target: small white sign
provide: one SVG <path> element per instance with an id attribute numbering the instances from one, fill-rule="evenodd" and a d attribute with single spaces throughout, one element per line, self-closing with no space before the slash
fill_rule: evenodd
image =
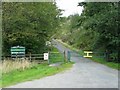
<path id="1" fill-rule="evenodd" d="M 84 53 L 88 54 L 85 56 L 82 57 L 93 57 L 89 55 L 94 52 L 90 51 L 84 51 Z"/>
<path id="2" fill-rule="evenodd" d="M 48 53 L 44 53 L 44 60 L 48 60 L 49 58 L 49 54 Z"/>

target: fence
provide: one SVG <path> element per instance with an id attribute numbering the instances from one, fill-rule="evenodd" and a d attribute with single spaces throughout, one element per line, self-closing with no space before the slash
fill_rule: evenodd
<path id="1" fill-rule="evenodd" d="M 64 51 L 63 53 L 57 52 L 50 52 L 49 55 L 49 65 L 51 63 L 64 62 L 65 60 Z"/>
<path id="2" fill-rule="evenodd" d="M 71 57 L 79 57 L 92 58 L 93 57 L 98 58 L 102 58 L 107 59 L 107 53 L 105 52 L 98 52 L 92 51 L 94 52 L 90 51 L 85 51 L 80 54 L 79 52 L 73 51 L 67 51 L 67 58 L 69 62 L 71 59 Z"/>
<path id="3" fill-rule="evenodd" d="M 44 61 L 44 54 L 26 54 L 25 56 L 21 58 L 16 55 L 17 56 L 13 58 L 11 55 L 6 56 L 2 56 L 2 60 L 19 60 L 17 59 L 22 60 L 29 60 L 30 62 L 34 62 L 33 61 L 38 63 L 42 63 L 40 62 Z"/>
<path id="4" fill-rule="evenodd" d="M 34 62 L 41 63 L 45 61 L 49 62 L 48 63 L 48 64 L 60 62 L 64 62 L 65 60 L 65 53 L 63 52 L 64 53 L 56 52 L 48 52 L 50 53 L 36 54 L 30 54 L 32 53 L 28 54 L 27 54 L 23 57 L 22 58 L 18 57 L 17 58 L 17 54 L 15 58 L 11 57 L 10 55 L 8 56 L 2 56 L 2 60 L 19 60 L 17 59 L 22 60 L 29 60 L 30 62 Z"/>
<path id="5" fill-rule="evenodd" d="M 99 58 L 103 58 L 107 60 L 107 53 L 105 52 L 98 52 L 92 51 L 94 52 L 90 51 L 85 51 L 81 53 L 83 54 L 78 53 L 80 52 L 70 51 L 65 51 L 61 53 L 59 52 L 52 52 L 40 54 L 33 54 L 29 53 L 31 54 L 26 54 L 25 57 L 21 58 L 20 58 L 16 56 L 16 58 L 12 58 L 11 56 L 2 57 L 3 60 L 15 60 L 17 58 L 21 59 L 22 61 L 22 59 L 27 60 L 31 61 L 29 62 L 34 62 L 41 63 L 45 61 L 47 61 L 49 65 L 50 64 L 55 63 L 68 61 L 68 63 L 71 59 L 71 57 L 87 57 L 91 58 L 92 57 Z"/>

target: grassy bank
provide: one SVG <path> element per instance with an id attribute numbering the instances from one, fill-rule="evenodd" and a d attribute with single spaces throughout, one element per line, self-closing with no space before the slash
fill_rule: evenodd
<path id="1" fill-rule="evenodd" d="M 2 81 L 2 87 L 4 87 L 16 84 L 22 82 L 32 80 L 37 79 L 48 76 L 53 75 L 60 72 L 70 68 L 71 66 L 72 68 L 72 63 L 65 63 L 60 66 L 56 67 L 51 67 L 47 65 L 49 64 L 45 63 L 43 64 L 37 65 L 31 68 L 27 69 L 23 71 L 18 71 L 18 70 L 5 74 L 3 74 Z"/>
<path id="2" fill-rule="evenodd" d="M 89 58 L 89 59 L 94 61 L 105 65 L 114 69 L 120 70 L 119 64 L 120 65 L 119 63 L 112 62 L 108 62 L 103 58 L 95 57 L 91 57 L 93 58 Z M 68 48 L 69 48 L 74 51 L 78 52 L 79 54 L 84 55 L 83 51 L 73 47 L 65 43 L 60 40 L 56 40 L 59 42 Z"/>
<path id="3" fill-rule="evenodd" d="M 45 63 L 39 64 L 34 64 L 33 66 L 23 69 L 25 70 L 21 69 L 16 69 L 9 72 L 3 73 L 2 76 L 2 80 L 0 81 L 1 85 L 0 87 L 5 87 L 16 84 L 21 82 L 28 81 L 36 79 L 38 79 L 48 76 L 53 75 L 68 69 L 72 67 L 73 63 L 72 62 L 62 63 L 61 65 L 57 66 L 49 66 L 47 61 L 43 62 Z M 52 58 L 55 56 L 52 56 L 50 60 L 51 60 L 51 63 L 56 63 L 60 61 L 64 61 L 62 59 L 64 58 L 62 57 L 63 55 L 59 53 L 59 57 L 61 58 Z M 55 48 L 53 48 L 52 52 L 57 52 L 59 51 Z"/>

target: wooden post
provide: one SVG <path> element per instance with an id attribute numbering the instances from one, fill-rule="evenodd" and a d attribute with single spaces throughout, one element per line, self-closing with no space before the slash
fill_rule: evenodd
<path id="1" fill-rule="evenodd" d="M 31 61 L 31 54 L 30 52 L 29 59 L 30 57 L 30 63 Z"/>
<path id="2" fill-rule="evenodd" d="M 17 59 L 17 53 L 16 55 L 16 61 Z"/>

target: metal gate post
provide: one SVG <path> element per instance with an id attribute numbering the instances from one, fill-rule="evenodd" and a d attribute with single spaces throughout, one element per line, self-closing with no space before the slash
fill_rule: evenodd
<path id="1" fill-rule="evenodd" d="M 63 61 L 65 62 L 66 61 L 65 52 L 64 50 L 63 52 Z"/>
<path id="2" fill-rule="evenodd" d="M 107 61 L 109 61 L 109 54 L 108 50 L 106 50 L 105 55 L 106 62 Z"/>
<path id="3" fill-rule="evenodd" d="M 48 52 L 48 64 L 50 64 L 50 52 Z"/>
<path id="4" fill-rule="evenodd" d="M 71 55 L 70 51 L 67 51 L 67 57 L 68 61 L 70 61 Z"/>

